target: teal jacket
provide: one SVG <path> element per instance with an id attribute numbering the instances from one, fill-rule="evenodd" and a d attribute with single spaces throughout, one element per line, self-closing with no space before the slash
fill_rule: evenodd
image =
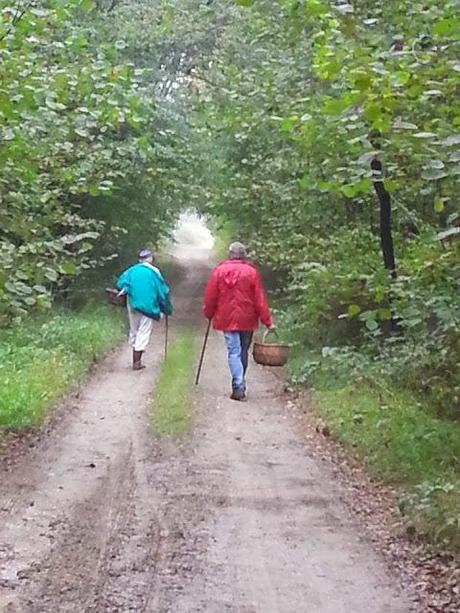
<path id="1" fill-rule="evenodd" d="M 159 320 L 161 312 L 167 315 L 172 315 L 172 306 L 170 298 L 170 291 L 159 269 L 148 263 L 138 263 L 126 270 L 119 278 L 117 282 L 117 286 L 118 290 L 123 291 L 127 294 L 130 307 L 135 310 L 155 320 Z"/>

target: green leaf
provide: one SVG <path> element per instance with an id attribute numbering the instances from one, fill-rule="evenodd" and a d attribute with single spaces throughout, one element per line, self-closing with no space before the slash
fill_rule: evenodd
<path id="1" fill-rule="evenodd" d="M 376 320 L 376 313 L 373 311 L 364 311 L 359 317 L 359 319 L 365 323 L 366 327 L 369 331 L 373 331 L 377 330 L 379 326 Z"/>
<path id="2" fill-rule="evenodd" d="M 312 185 L 312 181 L 310 176 L 309 175 L 305 175 L 300 179 L 299 180 L 299 187 L 303 189 L 307 189 Z"/>
<path id="3" fill-rule="evenodd" d="M 379 319 L 382 321 L 390 321 L 392 317 L 392 313 L 391 309 L 387 308 L 380 308 L 378 312 Z"/>
<path id="4" fill-rule="evenodd" d="M 64 274 L 69 275 L 74 275 L 77 273 L 78 269 L 75 263 L 69 260 L 63 263 L 62 263 L 60 267 L 60 271 Z"/>
<path id="5" fill-rule="evenodd" d="M 426 168 L 422 173 L 422 178 L 428 181 L 431 181 L 440 179 L 444 178 L 448 176 L 448 174 L 445 170 L 433 168 Z"/>
<path id="6" fill-rule="evenodd" d="M 93 0 L 80 0 L 80 7 L 83 11 L 88 12 L 92 10 L 95 6 L 95 4 Z"/>
<path id="7" fill-rule="evenodd" d="M 42 285 L 34 285 L 33 288 L 37 293 L 41 294 L 45 294 L 47 291 L 46 287 Z"/>
<path id="8" fill-rule="evenodd" d="M 281 130 L 285 132 L 287 132 L 291 131 L 294 126 L 296 125 L 300 118 L 296 115 L 292 115 L 294 116 L 287 117 L 282 119 L 280 123 Z"/>
<path id="9" fill-rule="evenodd" d="M 431 139 L 436 138 L 436 134 L 435 134 L 431 132 L 418 132 L 412 135 L 414 138 L 421 139 Z"/>
<path id="10" fill-rule="evenodd" d="M 379 326 L 378 325 L 377 321 L 374 319 L 366 319 L 365 322 L 365 324 L 367 328 L 369 331 L 373 331 L 377 330 Z"/>
<path id="11" fill-rule="evenodd" d="M 357 315 L 361 312 L 361 308 L 360 306 L 356 304 L 353 304 L 349 306 L 347 312 L 348 316 L 351 318 Z"/>
<path id="12" fill-rule="evenodd" d="M 448 18 L 442 19 L 435 24 L 433 31 L 436 35 L 444 37 L 448 37 L 454 35 L 460 31 L 460 21 L 452 16 Z"/>
<path id="13" fill-rule="evenodd" d="M 352 184 L 350 185 L 346 185 L 341 188 L 342 193 L 348 198 L 353 198 L 357 193 L 355 186 Z"/>
<path id="14" fill-rule="evenodd" d="M 4 129 L 1 135 L 1 139 L 4 141 L 9 141 L 14 140 L 15 136 L 14 132 L 11 128 L 8 128 Z"/>
<path id="15" fill-rule="evenodd" d="M 339 115 L 348 107 L 348 103 L 343 99 L 328 99 L 324 104 L 321 110 L 323 114 L 335 116 Z"/>
<path id="16" fill-rule="evenodd" d="M 434 202 L 434 208 L 435 212 L 440 214 L 441 213 L 444 211 L 445 205 L 445 199 L 440 197 L 437 197 Z"/>
<path id="17" fill-rule="evenodd" d="M 460 144 L 460 134 L 455 134 L 443 140 L 442 143 L 445 146 L 449 146 L 447 147 L 458 145 Z"/>
<path id="18" fill-rule="evenodd" d="M 76 128 L 75 131 L 75 133 L 83 138 L 87 138 L 90 136 L 88 131 L 82 128 Z"/>
<path id="19" fill-rule="evenodd" d="M 320 0 L 306 0 L 306 11 L 308 16 L 315 17 L 321 17 L 327 13 L 327 8 L 325 4 Z"/>
<path id="20" fill-rule="evenodd" d="M 451 238 L 455 236 L 459 236 L 460 234 L 460 227 L 455 227 L 448 230 L 441 232 L 437 234 L 437 239 L 440 240 L 444 240 L 447 238 Z"/>
<path id="21" fill-rule="evenodd" d="M 34 7 L 30 9 L 30 12 L 34 15 L 38 17 L 44 17 L 48 15 L 49 14 L 48 11 L 38 8 Z"/>
<path id="22" fill-rule="evenodd" d="M 52 282 L 56 282 L 58 279 L 58 275 L 56 271 L 54 269 L 48 268 L 45 272 L 45 276 L 48 280 Z"/>

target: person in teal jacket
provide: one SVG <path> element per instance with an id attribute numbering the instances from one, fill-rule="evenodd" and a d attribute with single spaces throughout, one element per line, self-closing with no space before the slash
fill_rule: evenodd
<path id="1" fill-rule="evenodd" d="M 133 351 L 133 370 L 143 370 L 142 355 L 148 346 L 154 322 L 160 320 L 162 313 L 167 316 L 172 315 L 172 307 L 169 288 L 160 271 L 154 264 L 154 257 L 151 251 L 143 248 L 138 255 L 138 262 L 122 273 L 117 282 L 118 295 L 127 295 L 127 307 L 129 323 L 129 341 Z"/>

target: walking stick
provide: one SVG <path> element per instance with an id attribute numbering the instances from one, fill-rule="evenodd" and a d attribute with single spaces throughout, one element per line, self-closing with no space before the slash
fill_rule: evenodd
<path id="1" fill-rule="evenodd" d="M 211 318 L 208 322 L 206 333 L 204 339 L 198 370 L 197 372 L 195 384 L 198 385 L 202 368 L 207 343 L 210 331 L 211 325 Z"/>
<path id="2" fill-rule="evenodd" d="M 165 337 L 164 356 L 164 361 L 166 361 L 168 353 L 168 346 L 169 326 L 169 318 L 167 314 L 165 317 Z"/>

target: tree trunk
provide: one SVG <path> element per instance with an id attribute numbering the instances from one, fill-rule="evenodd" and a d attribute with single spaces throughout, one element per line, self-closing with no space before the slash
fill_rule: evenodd
<path id="1" fill-rule="evenodd" d="M 397 278 L 392 229 L 392 206 L 390 193 L 386 190 L 383 179 L 382 163 L 376 156 L 371 162 L 371 167 L 373 175 L 374 188 L 379 201 L 380 219 L 380 237 L 383 259 L 385 268 L 390 274 L 393 280 Z M 392 306 L 392 293 L 390 288 L 388 299 L 388 305 L 391 311 L 391 317 L 386 334 L 397 333 L 401 333 L 401 330 L 398 319 L 394 314 Z"/>
<path id="2" fill-rule="evenodd" d="M 371 166 L 373 173 L 374 188 L 379 200 L 380 212 L 380 235 L 381 245 L 384 263 L 385 268 L 389 271 L 393 279 L 397 278 L 392 229 L 392 223 L 391 219 L 392 215 L 391 198 L 390 194 L 386 189 L 383 181 L 382 168 L 382 162 L 375 157 L 371 162 Z"/>

